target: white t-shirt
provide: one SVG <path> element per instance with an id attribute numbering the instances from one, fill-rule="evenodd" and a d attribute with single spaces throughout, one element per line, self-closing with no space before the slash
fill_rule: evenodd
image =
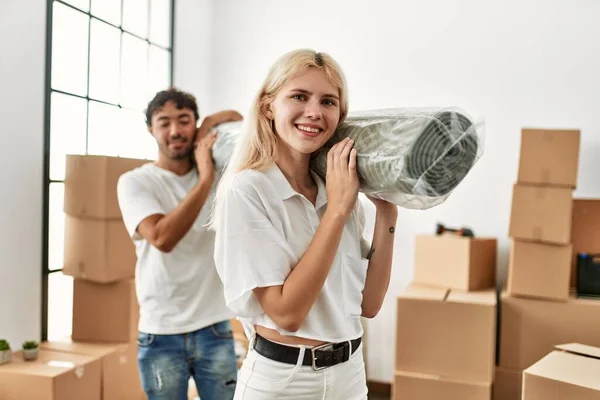
<path id="1" fill-rule="evenodd" d="M 345 225 L 342 238 L 328 276 L 318 297 L 300 328 L 297 332 L 288 332 L 282 329 L 265 313 L 252 290 L 257 287 L 282 285 L 289 274 L 299 261 L 311 242 L 327 206 L 325 183 L 313 172 L 318 188 L 316 205 L 294 190 L 278 167 L 275 165 L 264 172 L 253 170 L 242 171 L 235 176 L 231 187 L 224 196 L 215 245 L 215 257 L 217 270 L 224 284 L 226 304 L 240 320 L 249 336 L 254 333 L 254 324 L 273 329 L 281 334 L 331 342 L 338 342 L 354 339 L 362 335 L 361 313 L 362 293 L 364 287 L 368 264 L 366 257 L 370 246 L 362 236 L 365 224 L 364 212 L 360 200 Z"/>
<path id="2" fill-rule="evenodd" d="M 216 271 L 214 261 L 214 233 L 206 227 L 210 210 L 210 195 L 191 229 L 169 254 L 162 252 L 140 236 L 136 230 L 141 221 L 153 214 L 167 214 L 178 206 L 198 182 L 198 171 L 194 168 L 183 177 L 161 168 L 151 162 L 122 175 L 118 182 L 118 199 L 125 225 L 135 244 L 138 259 L 135 272 L 136 291 L 140 309 L 139 330 L 144 333 L 159 334 L 174 334 L 187 333 L 233 317 L 231 312 L 226 308 L 223 293 L 223 285 Z"/>

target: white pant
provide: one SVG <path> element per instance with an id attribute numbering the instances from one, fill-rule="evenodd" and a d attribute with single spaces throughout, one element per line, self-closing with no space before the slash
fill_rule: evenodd
<path id="1" fill-rule="evenodd" d="M 254 350 L 251 342 L 250 348 L 239 373 L 234 400 L 290 399 L 299 400 L 303 399 L 318 400 L 367 400 L 367 392 L 365 368 L 361 344 L 348 361 L 315 372 L 311 366 L 305 366 L 301 364 L 305 351 L 310 351 L 310 348 L 301 346 L 297 364 L 293 365 L 274 361 L 259 354 Z"/>

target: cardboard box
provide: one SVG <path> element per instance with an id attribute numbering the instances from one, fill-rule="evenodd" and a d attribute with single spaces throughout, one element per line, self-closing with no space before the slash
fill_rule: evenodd
<path id="1" fill-rule="evenodd" d="M 138 332 L 139 307 L 137 301 L 134 281 L 130 280 L 107 284 L 100 284 L 75 278 L 74 282 L 73 305 L 73 320 L 72 339 L 76 341 L 125 342 L 132 342 L 137 340 Z"/>
<path id="2" fill-rule="evenodd" d="M 109 219 L 122 219 L 117 197 L 117 183 L 120 176 L 126 172 L 150 162 L 149 160 L 134 159 L 95 155 L 66 155 L 64 211 L 67 214 L 84 218 Z"/>
<path id="3" fill-rule="evenodd" d="M 396 371 L 392 391 L 392 399 L 397 400 L 431 400 L 435 399 L 454 400 L 492 400 L 492 390 L 490 382 L 463 381 L 443 378 L 438 376 L 429 375 L 400 371 Z"/>
<path id="4" fill-rule="evenodd" d="M 495 288 L 497 241 L 493 238 L 469 238 L 452 235 L 418 235 L 415 242 L 414 283 L 468 291 Z"/>
<path id="5" fill-rule="evenodd" d="M 24 400 L 28 399 L 43 400 L 101 400 L 101 365 L 99 359 L 89 356 L 69 354 L 44 350 L 40 350 L 37 361 L 24 361 L 21 351 L 13 353 L 12 363 L 0 365 L 0 400 Z"/>
<path id="6" fill-rule="evenodd" d="M 238 368 L 241 368 L 243 361 L 247 354 L 249 347 L 249 341 L 245 333 L 243 326 L 240 321 L 235 318 L 231 318 L 230 322 L 232 329 L 233 335 Z"/>
<path id="7" fill-rule="evenodd" d="M 102 367 L 101 371 L 102 381 L 101 386 L 102 400 L 117 400 L 140 399 L 144 398 L 145 394 L 141 384 L 140 375 L 137 358 L 137 345 L 133 343 L 114 344 L 104 343 L 80 342 L 72 341 L 69 337 L 58 340 L 40 343 L 40 349 L 76 354 L 89 355 L 100 359 Z"/>
<path id="8" fill-rule="evenodd" d="M 563 301 L 569 299 L 569 285 L 570 281 L 572 245 L 555 245 L 513 240 L 510 247 L 508 280 L 507 288 L 510 295 Z"/>
<path id="9" fill-rule="evenodd" d="M 573 247 L 572 262 L 571 287 L 577 287 L 577 253 L 591 253 L 600 254 L 600 199 L 573 199 L 573 210 L 572 233 L 571 239 Z"/>
<path id="10" fill-rule="evenodd" d="M 518 183 L 538 184 L 545 186 L 563 186 L 575 188 L 577 184 L 580 144 L 580 130 L 575 130 L 522 129 L 518 177 Z"/>
<path id="11" fill-rule="evenodd" d="M 593 346 L 600 346 L 600 300 L 578 299 L 572 295 L 566 302 L 559 302 L 512 297 L 505 292 L 501 294 L 499 366 L 508 368 L 524 370 L 543 357 L 557 345 L 567 342 L 577 342 Z"/>
<path id="12" fill-rule="evenodd" d="M 137 259 L 135 247 L 129 236 L 122 220 L 103 220 L 83 219 L 66 215 L 65 221 L 64 264 L 62 272 L 67 275 L 100 283 L 108 283 L 134 278 Z"/>
<path id="13" fill-rule="evenodd" d="M 496 367 L 495 380 L 493 386 L 493 400 L 521 400 L 522 384 L 522 371 L 501 367 Z"/>
<path id="14" fill-rule="evenodd" d="M 509 232 L 509 236 L 515 239 L 561 244 L 570 244 L 571 238 L 572 214 L 572 188 L 544 187 L 516 184 L 513 188 L 513 194 Z"/>
<path id="15" fill-rule="evenodd" d="M 560 399 L 595 400 L 600 399 L 600 348 L 573 343 L 565 345 L 558 345 L 555 350 L 524 371 L 523 376 L 523 400 L 541 400 Z"/>
<path id="16" fill-rule="evenodd" d="M 495 290 L 468 292 L 423 287 L 413 283 L 402 292 L 397 300 L 396 370 L 442 376 L 451 379 L 486 382 L 492 382 L 494 377 L 496 338 L 496 295 Z"/>

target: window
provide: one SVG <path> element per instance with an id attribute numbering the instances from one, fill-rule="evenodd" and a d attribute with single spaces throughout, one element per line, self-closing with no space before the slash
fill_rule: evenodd
<path id="1" fill-rule="evenodd" d="M 65 164 L 67 154 L 93 154 L 148 159 L 156 158 L 156 145 L 145 129 L 143 112 L 148 101 L 157 91 L 167 88 L 172 82 L 173 26 L 174 0 L 48 0 L 47 86 L 46 93 L 44 227 L 42 312 L 42 341 L 70 335 L 71 327 L 73 279 L 62 274 L 65 216 L 63 212 Z"/>

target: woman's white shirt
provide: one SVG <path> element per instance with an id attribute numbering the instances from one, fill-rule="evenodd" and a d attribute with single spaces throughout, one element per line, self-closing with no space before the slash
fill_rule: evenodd
<path id="1" fill-rule="evenodd" d="M 288 332 L 282 329 L 265 313 L 253 292 L 253 288 L 283 285 L 287 277 L 302 257 L 313 238 L 327 206 L 326 189 L 322 178 L 312 173 L 319 189 L 315 205 L 293 189 L 276 164 L 264 172 L 253 170 L 246 170 L 237 174 L 224 197 L 216 234 L 215 251 L 216 267 L 224 286 L 226 304 L 241 321 L 248 335 L 254 334 L 253 324 L 276 330 L 281 334 L 331 342 L 339 342 L 353 339 L 362 335 L 361 313 L 362 293 L 364 287 L 368 264 L 366 257 L 370 246 L 363 236 L 365 217 L 360 198 L 345 225 L 339 247 L 327 278 L 319 295 L 299 330 L 295 332 Z"/>

